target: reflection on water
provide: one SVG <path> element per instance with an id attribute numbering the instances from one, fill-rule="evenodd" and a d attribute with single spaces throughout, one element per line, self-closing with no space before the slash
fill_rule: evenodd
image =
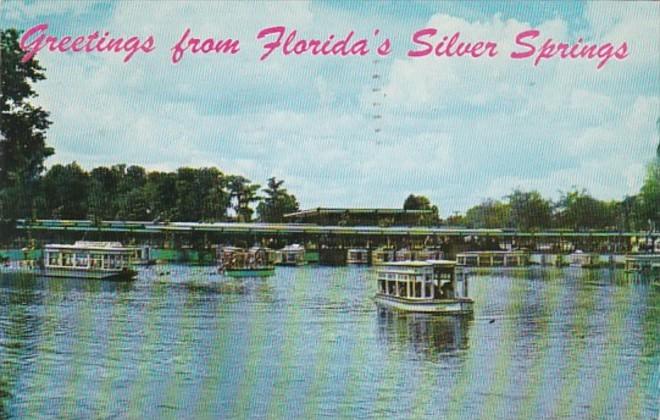
<path id="1" fill-rule="evenodd" d="M 409 346 L 413 351 L 430 356 L 461 350 L 468 349 L 468 332 L 469 318 L 464 316 L 441 316 L 429 314 L 422 314 L 406 313 L 383 307 L 378 307 L 378 333 L 384 347 L 389 346 Z"/>
<path id="2" fill-rule="evenodd" d="M 325 267 L 279 268 L 272 278 L 230 279 L 218 275 L 211 267 L 171 266 L 143 268 L 133 284 L 75 279 L 47 279 L 24 275 L 0 275 L 0 418 L 48 417 L 105 418 L 109 417 L 260 418 L 358 417 L 363 418 L 657 418 L 660 301 L 658 289 L 647 282 L 629 281 L 620 270 L 597 270 L 524 268 L 473 272 L 470 279 L 470 293 L 475 302 L 473 318 L 399 313 L 374 305 L 375 279 L 370 269 L 354 267 Z"/>

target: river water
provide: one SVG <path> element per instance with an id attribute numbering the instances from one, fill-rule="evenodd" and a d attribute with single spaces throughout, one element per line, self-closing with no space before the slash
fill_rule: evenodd
<path id="1" fill-rule="evenodd" d="M 8 273 L 0 276 L 0 418 L 73 418 L 339 418 L 569 418 L 658 419 L 660 289 L 647 282 L 629 282 L 621 270 L 544 269 L 504 269 L 474 273 L 470 276 L 470 295 L 476 300 L 474 317 L 464 318 L 400 314 L 377 307 L 371 299 L 376 287 L 370 268 L 328 267 L 277 268 L 274 278 L 231 280 L 213 273 L 213 268 L 172 265 L 142 269 L 136 282 L 128 284 L 86 280 L 38 278 Z"/>

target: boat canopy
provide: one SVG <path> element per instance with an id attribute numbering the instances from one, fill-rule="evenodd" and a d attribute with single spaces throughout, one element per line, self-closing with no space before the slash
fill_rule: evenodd
<path id="1" fill-rule="evenodd" d="M 47 244 L 45 247 L 46 251 L 85 251 L 110 252 L 114 253 L 119 252 L 133 252 L 135 248 L 125 247 L 119 242 L 104 242 L 82 241 L 78 241 L 73 244 Z"/>

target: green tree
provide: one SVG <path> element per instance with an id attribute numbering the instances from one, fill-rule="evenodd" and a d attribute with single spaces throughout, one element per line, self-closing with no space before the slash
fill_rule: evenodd
<path id="1" fill-rule="evenodd" d="M 420 216 L 419 223 L 421 225 L 425 225 L 429 226 L 438 224 L 440 220 L 439 217 L 439 210 L 436 205 L 432 205 L 430 201 L 427 197 L 419 195 L 410 194 L 405 200 L 403 206 L 403 210 L 430 210 L 432 214 Z"/>
<path id="2" fill-rule="evenodd" d="M 285 181 L 270 177 L 268 181 L 267 187 L 262 190 L 267 196 L 257 205 L 257 211 L 259 215 L 259 220 L 263 222 L 282 222 L 284 219 L 284 214 L 294 212 L 299 210 L 299 205 L 295 196 L 288 193 L 286 189 L 281 187 Z"/>
<path id="3" fill-rule="evenodd" d="M 643 185 L 638 196 L 638 227 L 642 229 L 660 229 L 660 146 L 659 153 L 655 160 L 648 165 L 646 177 Z"/>
<path id="4" fill-rule="evenodd" d="M 471 228 L 502 228 L 511 226 L 511 209 L 509 205 L 496 200 L 489 199 L 484 201 L 480 204 L 469 209 L 466 213 L 464 223 Z"/>
<path id="5" fill-rule="evenodd" d="M 22 63 L 24 52 L 20 49 L 18 40 L 20 33 L 15 29 L 0 30 L 0 79 L 1 83 L 0 112 L 0 217 L 10 218 L 32 216 L 34 209 L 39 177 L 44 168 L 44 160 L 55 152 L 45 144 L 45 133 L 50 124 L 47 112 L 30 101 L 37 96 L 30 83 L 45 79 L 44 68 L 34 59 Z"/>
<path id="6" fill-rule="evenodd" d="M 448 216 L 446 220 L 445 221 L 446 224 L 450 226 L 465 226 L 467 225 L 467 221 L 465 216 L 457 212 L 455 214 Z"/>
<path id="7" fill-rule="evenodd" d="M 515 189 L 513 193 L 506 197 L 509 201 L 512 226 L 524 231 L 540 229 L 550 227 L 552 220 L 552 207 L 550 201 L 543 198 L 538 191 L 525 192 Z"/>
<path id="8" fill-rule="evenodd" d="M 50 168 L 43 178 L 42 182 L 44 210 L 40 212 L 44 217 L 60 219 L 82 219 L 86 217 L 88 210 L 88 199 L 89 175 L 75 162 L 65 166 L 58 164 Z"/>
<path id="9" fill-rule="evenodd" d="M 117 214 L 116 201 L 120 179 L 117 167 L 110 168 L 106 167 L 96 167 L 90 173 L 90 180 L 88 198 L 88 218 L 97 221 L 115 219 Z"/>
<path id="10" fill-rule="evenodd" d="M 639 219 L 638 210 L 637 196 L 626 196 L 619 204 L 617 210 L 617 215 L 619 219 L 617 226 L 620 230 L 624 231 L 637 230 L 637 223 Z"/>
<path id="11" fill-rule="evenodd" d="M 174 192 L 176 187 L 177 177 L 175 173 L 167 172 L 159 172 L 150 172 L 147 176 L 147 181 L 145 187 L 145 197 L 147 201 L 151 216 L 155 220 L 159 220 L 165 222 L 173 220 L 175 216 L 177 197 Z"/>
<path id="12" fill-rule="evenodd" d="M 175 221 L 197 221 L 201 219 L 201 199 L 197 181 L 197 176 L 196 169 L 183 167 L 177 170 L 176 177 L 175 191 L 176 197 L 176 202 Z"/>
<path id="13" fill-rule="evenodd" d="M 426 197 L 421 195 L 417 196 L 411 193 L 405 200 L 403 206 L 404 210 L 431 210 L 431 204 L 430 200 Z"/>
<path id="14" fill-rule="evenodd" d="M 226 190 L 226 180 L 224 174 L 216 168 L 202 168 L 197 173 L 200 197 L 202 202 L 201 213 L 201 221 L 211 222 L 226 220 L 227 209 L 230 205 L 230 199 L 229 194 Z"/>
<path id="15" fill-rule="evenodd" d="M 143 188 L 136 188 L 120 195 L 116 202 L 118 209 L 117 214 L 115 218 L 119 220 L 139 221 L 148 220 L 150 219 L 151 212 L 149 208 L 146 196 Z"/>
<path id="16" fill-rule="evenodd" d="M 555 216 L 558 227 L 568 228 L 577 230 L 584 229 L 601 229 L 605 228 L 616 227 L 618 223 L 615 211 L 622 211 L 620 206 L 618 206 L 614 203 L 610 203 L 598 200 L 590 195 L 584 189 L 580 191 L 575 190 L 562 194 L 556 206 L 556 212 Z"/>
<path id="17" fill-rule="evenodd" d="M 247 179 L 242 176 L 233 175 L 228 177 L 228 188 L 229 190 L 233 208 L 236 214 L 236 220 L 240 222 L 248 222 L 252 220 L 253 209 L 250 206 L 251 203 L 260 201 L 260 198 L 257 194 L 260 188 L 259 184 L 253 184 Z"/>

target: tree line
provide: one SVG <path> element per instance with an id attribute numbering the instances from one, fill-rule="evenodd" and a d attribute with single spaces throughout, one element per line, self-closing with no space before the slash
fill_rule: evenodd
<path id="1" fill-rule="evenodd" d="M 554 201 L 543 197 L 538 191 L 522 191 L 517 189 L 501 200 L 487 199 L 463 213 L 447 217 L 446 223 L 474 228 L 512 228 L 524 231 L 553 229 L 587 230 L 591 229 L 625 231 L 638 231 L 655 230 L 660 228 L 660 146 L 655 160 L 648 165 L 646 177 L 640 192 L 636 195 L 626 197 L 622 200 L 603 201 L 593 197 L 585 190 L 576 189 L 566 192 L 562 192 L 558 200 Z"/>
<path id="2" fill-rule="evenodd" d="M 34 180 L 31 190 L 31 201 L 11 200 L 11 191 L 4 191 L 2 202 L 5 217 L 22 217 L 64 219 L 115 220 L 195 221 L 204 222 L 229 221 L 248 222 L 252 221 L 275 222 L 283 221 L 283 214 L 299 210 L 297 199 L 282 186 L 283 181 L 270 178 L 265 189 L 240 175 L 225 174 L 216 168 L 195 168 L 183 167 L 171 172 L 153 171 L 149 172 L 140 166 L 127 166 L 123 164 L 97 167 L 88 172 L 75 162 L 66 165 L 56 164 Z"/>

